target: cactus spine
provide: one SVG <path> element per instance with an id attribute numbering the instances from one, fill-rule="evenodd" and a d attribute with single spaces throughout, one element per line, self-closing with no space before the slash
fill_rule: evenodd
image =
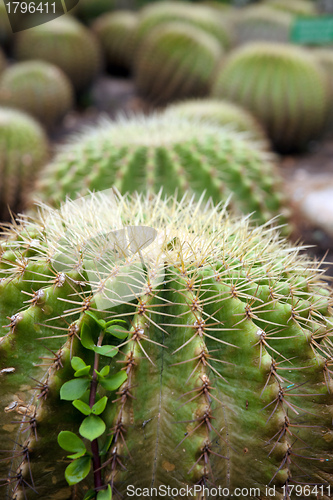
<path id="1" fill-rule="evenodd" d="M 279 497 L 292 485 L 311 484 L 321 485 L 324 492 L 332 482 L 332 322 L 330 293 L 317 267 L 267 229 L 250 227 L 248 220 L 232 220 L 219 208 L 151 196 L 126 199 L 100 195 L 62 206 L 60 212 L 44 209 L 39 219 L 11 227 L 2 243 L 0 305 L 2 329 L 1 352 L 1 401 L 7 412 L 1 412 L 1 443 L 17 450 L 14 454 L 4 452 L 12 466 L 6 486 L 9 497 L 50 500 L 75 495 L 80 498 L 91 487 L 93 499 L 97 491 L 91 469 L 83 482 L 70 488 L 62 478 L 69 461 L 57 443 L 57 433 L 77 426 L 78 412 L 68 401 L 58 399 L 65 382 L 74 375 L 69 360 L 79 357 L 88 365 L 92 364 L 98 335 L 91 321 L 91 314 L 102 319 L 124 319 L 128 329 L 126 338 L 117 342 L 119 353 L 107 364 L 113 376 L 121 367 L 125 379 L 116 394 L 107 389 L 99 395 L 109 401 L 102 415 L 106 432 L 98 438 L 99 445 L 108 442 L 102 463 L 103 484 L 112 486 L 114 498 L 130 495 L 128 488 L 190 487 L 257 488 L 248 498 L 265 498 L 265 484 L 276 486 Z M 157 233 L 151 244 L 129 246 L 123 231 L 144 226 Z M 116 259 L 115 243 L 118 251 L 127 251 Z M 18 434 L 12 422 L 16 412 Z M 204 495 L 197 490 L 194 499 L 199 500 Z M 118 242 L 109 238 L 111 233 L 119 236 Z M 8 463 L 1 461 L 2 476 Z M 112 442 L 104 440 L 111 432 Z M 118 287 L 130 282 L 127 289 Z"/>
<path id="2" fill-rule="evenodd" d="M 56 203 L 65 199 L 66 195 L 73 197 L 78 194 L 85 195 L 90 191 L 98 191 L 115 186 L 123 193 L 150 189 L 158 192 L 163 185 L 166 194 L 173 194 L 176 188 L 181 196 L 189 190 L 199 196 L 206 190 L 206 197 L 212 197 L 215 202 L 226 200 L 232 192 L 231 207 L 246 214 L 253 212 L 255 220 L 265 222 L 283 211 L 284 202 L 279 176 L 275 169 L 273 156 L 267 152 L 257 150 L 240 135 L 217 126 L 183 118 L 156 115 L 149 117 L 140 116 L 129 119 L 120 119 L 116 122 L 102 121 L 98 127 L 73 139 L 54 159 L 41 175 L 35 194 L 36 199 L 41 198 L 46 201 Z"/>

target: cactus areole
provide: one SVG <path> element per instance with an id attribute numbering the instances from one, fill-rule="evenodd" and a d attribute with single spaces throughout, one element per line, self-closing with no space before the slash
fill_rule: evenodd
<path id="1" fill-rule="evenodd" d="M 26 219 L 5 229 L 1 245 L 0 278 L 1 362 L 1 397 L 0 430 L 2 447 L 0 469 L 6 499 L 112 498 L 147 497 L 177 499 L 186 497 L 200 499 L 223 498 L 236 492 L 240 498 L 268 499 L 268 488 L 276 488 L 276 499 L 289 498 L 290 487 L 318 489 L 316 494 L 328 497 L 332 480 L 332 323 L 330 294 L 317 266 L 266 226 L 252 229 L 248 218 L 233 220 L 223 207 L 149 194 L 130 197 L 102 193 L 79 200 L 66 202 L 58 211 L 43 207 L 35 220 Z"/>

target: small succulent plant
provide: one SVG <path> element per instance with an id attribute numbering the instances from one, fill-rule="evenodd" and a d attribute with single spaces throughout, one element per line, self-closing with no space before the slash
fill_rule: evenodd
<path id="1" fill-rule="evenodd" d="M 92 27 L 98 38 L 104 51 L 108 64 L 111 69 L 116 68 L 122 68 L 129 71 L 132 68 L 136 46 L 135 41 L 135 34 L 137 23 L 137 13 L 130 11 L 118 11 L 105 14 L 96 19 Z"/>
<path id="2" fill-rule="evenodd" d="M 25 61 L 27 62 L 17 63 L 11 66 L 0 75 L 0 104 L 10 106 L 25 111 L 33 116 L 46 126 L 51 128 L 64 117 L 73 105 L 74 91 L 72 84 L 64 73 L 57 67 L 43 61 Z"/>
<path id="3" fill-rule="evenodd" d="M 217 40 L 197 27 L 182 22 L 169 22 L 157 27 L 148 35 L 140 45 L 134 63 L 134 72 L 135 80 L 139 93 L 156 104 L 183 98 L 204 96 L 208 94 L 213 71 L 223 54 L 223 50 Z"/>
<path id="4" fill-rule="evenodd" d="M 204 124 L 202 121 L 159 115 L 149 117 L 139 116 L 114 122 L 104 120 L 92 129 L 77 136 L 57 154 L 53 160 L 41 173 L 34 198 L 56 204 L 65 199 L 66 196 L 87 195 L 89 191 L 98 191 L 115 186 L 123 193 L 128 192 L 152 190 L 158 192 L 162 185 L 166 193 L 172 195 L 177 188 L 180 196 L 190 190 L 198 199 L 205 189 L 206 198 L 212 197 L 215 202 L 228 199 L 232 193 L 230 208 L 246 214 L 254 212 L 254 220 L 265 222 L 284 211 L 284 201 L 280 177 L 275 169 L 274 156 L 268 152 L 259 150 L 239 134 L 231 132 L 213 124 Z"/>
<path id="5" fill-rule="evenodd" d="M 103 193 L 73 202 L 68 201 L 58 212 L 44 207 L 38 218 L 7 227 L 2 238 L 0 266 L 0 355 L 1 396 L 0 433 L 2 446 L 0 467 L 5 497 L 30 500 L 63 498 L 112 499 L 135 497 L 135 492 L 172 490 L 172 497 L 181 498 L 188 489 L 195 498 L 206 498 L 203 487 L 224 493 L 251 489 L 247 499 L 268 498 L 267 485 L 275 489 L 274 497 L 288 497 L 293 488 L 301 498 L 316 495 L 325 498 L 332 486 L 332 362 L 332 298 L 317 265 L 265 227 L 251 228 L 248 218 L 231 219 L 222 208 L 154 196 L 126 198 Z"/>
<path id="6" fill-rule="evenodd" d="M 10 220 L 10 210 L 16 213 L 24 209 L 35 178 L 38 171 L 47 160 L 48 144 L 45 134 L 39 124 L 33 119 L 24 113 L 13 109 L 5 108 L 0 107 L 0 114 L 0 220 Z"/>
<path id="7" fill-rule="evenodd" d="M 261 121 L 275 146 L 280 152 L 299 151 L 307 147 L 309 142 L 319 137 L 326 125 L 329 102 L 328 84 L 325 73 L 309 52 L 302 48 L 285 44 L 261 43 L 257 42 L 239 48 L 232 53 L 217 73 L 215 79 L 212 90 L 212 96 L 226 98 L 246 108 Z"/>
<path id="8" fill-rule="evenodd" d="M 171 117 L 176 116 L 192 119 L 200 119 L 224 127 L 229 126 L 231 130 L 246 133 L 246 137 L 252 140 L 258 141 L 258 145 L 267 149 L 270 147 L 268 138 L 264 129 L 256 119 L 245 109 L 229 101 L 207 98 L 202 99 L 184 100 L 184 101 L 170 105 L 165 110 L 165 114 Z"/>
<path id="9" fill-rule="evenodd" d="M 224 16 L 220 13 L 208 6 L 188 4 L 184 2 L 167 1 L 163 1 L 148 5 L 141 10 L 139 14 L 136 37 L 138 45 L 146 38 L 153 29 L 167 22 L 172 22 L 176 21 L 192 25 L 202 29 L 210 35 L 215 37 L 220 43 L 223 48 L 227 48 L 233 43 L 233 32 Z"/>
<path id="10" fill-rule="evenodd" d="M 93 35 L 86 27 L 70 16 L 63 16 L 48 23 L 23 31 L 19 33 L 16 40 L 15 53 L 18 60 L 23 60 L 40 59 L 55 65 L 59 67 L 69 78 L 73 84 L 76 90 L 81 90 L 87 87 L 93 80 L 96 76 L 101 66 L 101 57 L 99 44 Z"/>

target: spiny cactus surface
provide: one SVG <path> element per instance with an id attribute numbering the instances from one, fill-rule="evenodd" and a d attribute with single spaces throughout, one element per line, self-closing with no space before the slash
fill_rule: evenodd
<path id="1" fill-rule="evenodd" d="M 37 173 L 47 158 L 48 146 L 46 137 L 41 127 L 30 117 L 24 113 L 12 109 L 0 107 L 0 220 L 4 221 L 9 219 L 9 209 L 16 213 L 24 209 L 30 192 Z"/>
<path id="2" fill-rule="evenodd" d="M 282 152 L 286 152 L 305 149 L 310 140 L 317 138 L 322 133 L 326 123 L 329 100 L 328 84 L 325 73 L 313 57 L 304 49 L 286 44 L 258 43 L 249 44 L 234 51 L 217 72 L 212 90 L 212 95 L 229 99 L 251 111 L 263 124 L 276 148 Z"/>
<path id="3" fill-rule="evenodd" d="M 32 115 L 47 127 L 51 127 L 61 120 L 72 107 L 74 98 L 74 90 L 70 81 L 67 77 L 57 66 L 41 61 L 28 61 L 12 65 L 0 75 L 0 104 L 20 109 Z"/>
<path id="4" fill-rule="evenodd" d="M 167 22 L 177 21 L 196 26 L 217 39 L 220 43 L 222 47 L 227 48 L 232 44 L 232 30 L 224 19 L 223 15 L 215 11 L 208 6 L 200 5 L 195 5 L 182 2 L 164 1 L 148 5 L 140 11 L 136 36 L 138 45 L 146 38 L 153 29 Z"/>
<path id="5" fill-rule="evenodd" d="M 271 230 L 251 227 L 248 220 L 231 220 L 222 208 L 170 200 L 162 201 L 160 197 L 112 198 L 109 193 L 64 205 L 59 213 L 45 208 L 38 219 L 11 226 L 1 244 L 0 320 L 3 327 L 0 344 L 1 362 L 1 441 L 4 451 L 0 466 L 7 498 L 29 499 L 82 498 L 89 487 L 92 500 L 98 491 L 110 484 L 115 499 L 128 498 L 139 488 L 156 488 L 150 496 L 158 496 L 159 488 L 174 488 L 168 497 L 180 500 L 189 487 L 195 500 L 228 496 L 214 493 L 212 488 L 252 488 L 250 493 L 240 498 L 267 500 L 267 484 L 276 488 L 276 498 L 283 499 L 293 486 L 302 498 L 319 496 L 327 498 L 332 484 L 332 321 L 330 293 L 316 264 L 279 239 Z M 96 422 L 102 420 L 106 427 L 94 441 L 77 439 L 89 454 L 79 458 L 71 457 L 56 443 L 59 432 L 78 432 L 81 417 L 78 406 L 87 410 L 95 384 L 81 372 L 88 373 L 93 364 L 98 373 L 98 390 L 93 399 L 107 403 Z M 107 345 L 110 335 L 100 333 L 109 320 L 126 321 L 114 347 Z M 65 468 L 76 466 L 81 473 L 83 463 L 90 466 L 82 472 L 83 480 L 70 487 L 64 478 Z M 72 405 L 63 388 L 78 386 L 77 380 L 82 380 L 81 396 Z M 97 353 L 117 350 L 111 359 Z M 91 466 L 91 457 L 101 459 L 99 467 Z"/>
<path id="6" fill-rule="evenodd" d="M 97 36 L 100 41 L 110 67 L 118 67 L 130 70 L 132 66 L 136 47 L 135 38 L 135 34 L 137 23 L 137 14 L 131 11 L 117 11 L 111 13 L 105 14 L 99 17 L 95 22 L 92 27 Z"/>
<path id="7" fill-rule="evenodd" d="M 245 109 L 229 101 L 216 99 L 205 98 L 201 99 L 185 100 L 181 102 L 170 105 L 165 109 L 165 113 L 169 116 L 178 116 L 191 119 L 202 119 L 209 122 L 224 127 L 228 126 L 233 130 L 240 132 L 246 132 L 249 139 L 253 139 L 261 143 L 265 147 L 269 150 L 269 141 L 266 133 L 264 129 L 256 119 Z"/>
<path id="8" fill-rule="evenodd" d="M 81 90 L 91 83 L 100 69 L 101 61 L 100 48 L 94 36 L 87 28 L 70 16 L 63 16 L 48 23 L 20 32 L 16 38 L 15 53 L 18 60 L 40 59 L 53 64 L 62 69 L 72 82 L 77 90 Z"/>
<path id="9" fill-rule="evenodd" d="M 64 200 L 66 196 L 85 195 L 90 191 L 98 191 L 115 186 L 123 193 L 150 189 L 157 193 L 162 185 L 167 194 L 173 194 L 177 188 L 181 197 L 189 189 L 199 197 L 205 189 L 207 198 L 212 197 L 215 202 L 225 200 L 232 194 L 231 207 L 246 214 L 254 212 L 254 219 L 264 222 L 283 211 L 283 198 L 280 178 L 275 169 L 273 156 L 267 152 L 261 151 L 237 134 L 214 125 L 183 118 L 156 115 L 149 117 L 140 116 L 129 119 L 119 119 L 115 122 L 103 121 L 89 132 L 81 134 L 64 147 L 42 173 L 35 194 L 35 198 L 54 203 Z"/>
<path id="10" fill-rule="evenodd" d="M 134 71 L 135 81 L 139 92 L 148 99 L 156 103 L 161 103 L 188 97 L 198 97 L 207 95 L 208 93 L 213 71 L 224 53 L 217 39 L 198 28 L 181 22 L 169 22 L 157 27 L 148 35 L 140 45 L 134 64 Z"/>

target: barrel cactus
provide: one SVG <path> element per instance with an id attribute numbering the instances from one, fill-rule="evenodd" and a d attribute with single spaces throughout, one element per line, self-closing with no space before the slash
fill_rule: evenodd
<path id="1" fill-rule="evenodd" d="M 293 21 L 293 17 L 290 13 L 271 8 L 267 5 L 263 4 L 264 5 L 256 5 L 244 8 L 235 19 L 235 35 L 238 44 L 246 44 L 250 42 L 259 41 L 286 43 L 289 41 L 290 33 Z"/>
<path id="2" fill-rule="evenodd" d="M 157 27 L 148 35 L 140 45 L 134 63 L 134 71 L 135 81 L 139 92 L 144 96 L 156 104 L 182 98 L 204 96 L 208 94 L 213 71 L 223 54 L 223 50 L 216 39 L 199 28 L 180 22 L 169 22 Z"/>
<path id="3" fill-rule="evenodd" d="M 10 210 L 16 213 L 25 208 L 33 183 L 37 173 L 47 158 L 48 146 L 46 137 L 42 129 L 37 122 L 26 114 L 16 110 L 0 107 L 0 114 L 0 220 L 4 221 L 10 219 Z"/>
<path id="4" fill-rule="evenodd" d="M 291 2 L 288 0 L 265 0 L 267 5 L 281 11 L 289 12 L 289 13 L 301 16 L 315 16 L 317 13 L 315 2 L 308 0 L 294 0 Z"/>
<path id="5" fill-rule="evenodd" d="M 16 56 L 18 60 L 40 59 L 53 64 L 62 69 L 72 82 L 76 90 L 81 90 L 88 86 L 96 76 L 100 68 L 101 62 L 100 47 L 92 33 L 87 28 L 70 16 L 63 16 L 48 23 L 20 32 L 17 36 L 15 51 Z"/>
<path id="6" fill-rule="evenodd" d="M 54 159 L 41 173 L 34 197 L 55 204 L 65 199 L 66 195 L 73 197 L 78 194 L 85 195 L 90 191 L 98 191 L 115 186 L 121 193 L 150 190 L 158 191 L 162 185 L 167 194 L 173 194 L 177 188 L 181 197 L 189 189 L 199 197 L 205 189 L 207 198 L 212 197 L 215 202 L 225 200 L 232 194 L 229 207 L 246 214 L 255 212 L 254 218 L 259 221 L 266 221 L 284 211 L 281 182 L 271 154 L 255 148 L 239 134 L 231 132 L 220 127 L 198 121 L 160 115 L 148 117 L 140 116 L 129 119 L 119 119 L 115 122 L 105 120 L 89 132 L 85 132 L 74 139 L 59 152 Z"/>
<path id="7" fill-rule="evenodd" d="M 52 127 L 63 118 L 73 105 L 73 98 L 74 90 L 71 83 L 65 74 L 57 67 L 51 64 L 41 61 L 27 61 L 12 65 L 0 75 L 0 103 L 20 109 L 30 114 L 36 118 L 47 127 Z"/>
<path id="8" fill-rule="evenodd" d="M 168 1 L 163 1 L 148 5 L 141 10 L 139 14 L 137 31 L 136 36 L 138 45 L 146 38 L 153 29 L 167 22 L 171 22 L 176 21 L 192 25 L 200 28 L 204 31 L 211 35 L 219 41 L 222 47 L 227 48 L 230 46 L 233 40 L 233 33 L 228 22 L 224 18 L 223 14 L 213 9 L 208 6 L 188 4 L 184 2 Z"/>
<path id="9" fill-rule="evenodd" d="M 256 119 L 245 109 L 229 101 L 206 98 L 201 99 L 185 100 L 184 101 L 170 105 L 166 108 L 165 112 L 169 117 L 178 116 L 191 119 L 201 119 L 224 127 L 228 126 L 233 130 L 240 132 L 245 132 L 247 137 L 250 139 L 258 141 L 259 147 L 263 147 L 269 149 L 269 141 L 266 133 L 264 129 Z"/>
<path id="10" fill-rule="evenodd" d="M 132 66 L 136 46 L 135 41 L 135 32 L 137 24 L 137 14 L 131 11 L 117 11 L 111 13 L 105 14 L 99 17 L 93 24 L 92 28 L 99 40 L 104 51 L 110 69 L 119 68 L 130 70 Z"/>
<path id="11" fill-rule="evenodd" d="M 213 84 L 212 95 L 229 99 L 251 111 L 263 124 L 276 148 L 282 152 L 297 151 L 306 148 L 308 142 L 319 137 L 325 126 L 327 119 L 327 111 L 329 104 L 329 91 L 326 76 L 321 67 L 305 49 L 285 44 L 272 44 L 266 43 L 253 43 L 235 50 L 217 73 Z"/>
<path id="12" fill-rule="evenodd" d="M 1 394 L 0 431 L 2 448 L 0 465 L 5 497 L 27 500 L 65 498 L 111 499 L 143 496 L 175 498 L 189 497 L 198 499 L 234 496 L 251 499 L 288 498 L 292 487 L 299 497 L 329 498 L 332 485 L 332 317 L 330 292 L 317 266 L 266 228 L 251 228 L 248 219 L 233 220 L 219 207 L 171 199 L 163 201 L 160 196 L 113 198 L 107 194 L 67 203 L 58 211 L 43 208 L 39 217 L 7 228 L 1 242 L 0 284 L 1 358 Z"/>

